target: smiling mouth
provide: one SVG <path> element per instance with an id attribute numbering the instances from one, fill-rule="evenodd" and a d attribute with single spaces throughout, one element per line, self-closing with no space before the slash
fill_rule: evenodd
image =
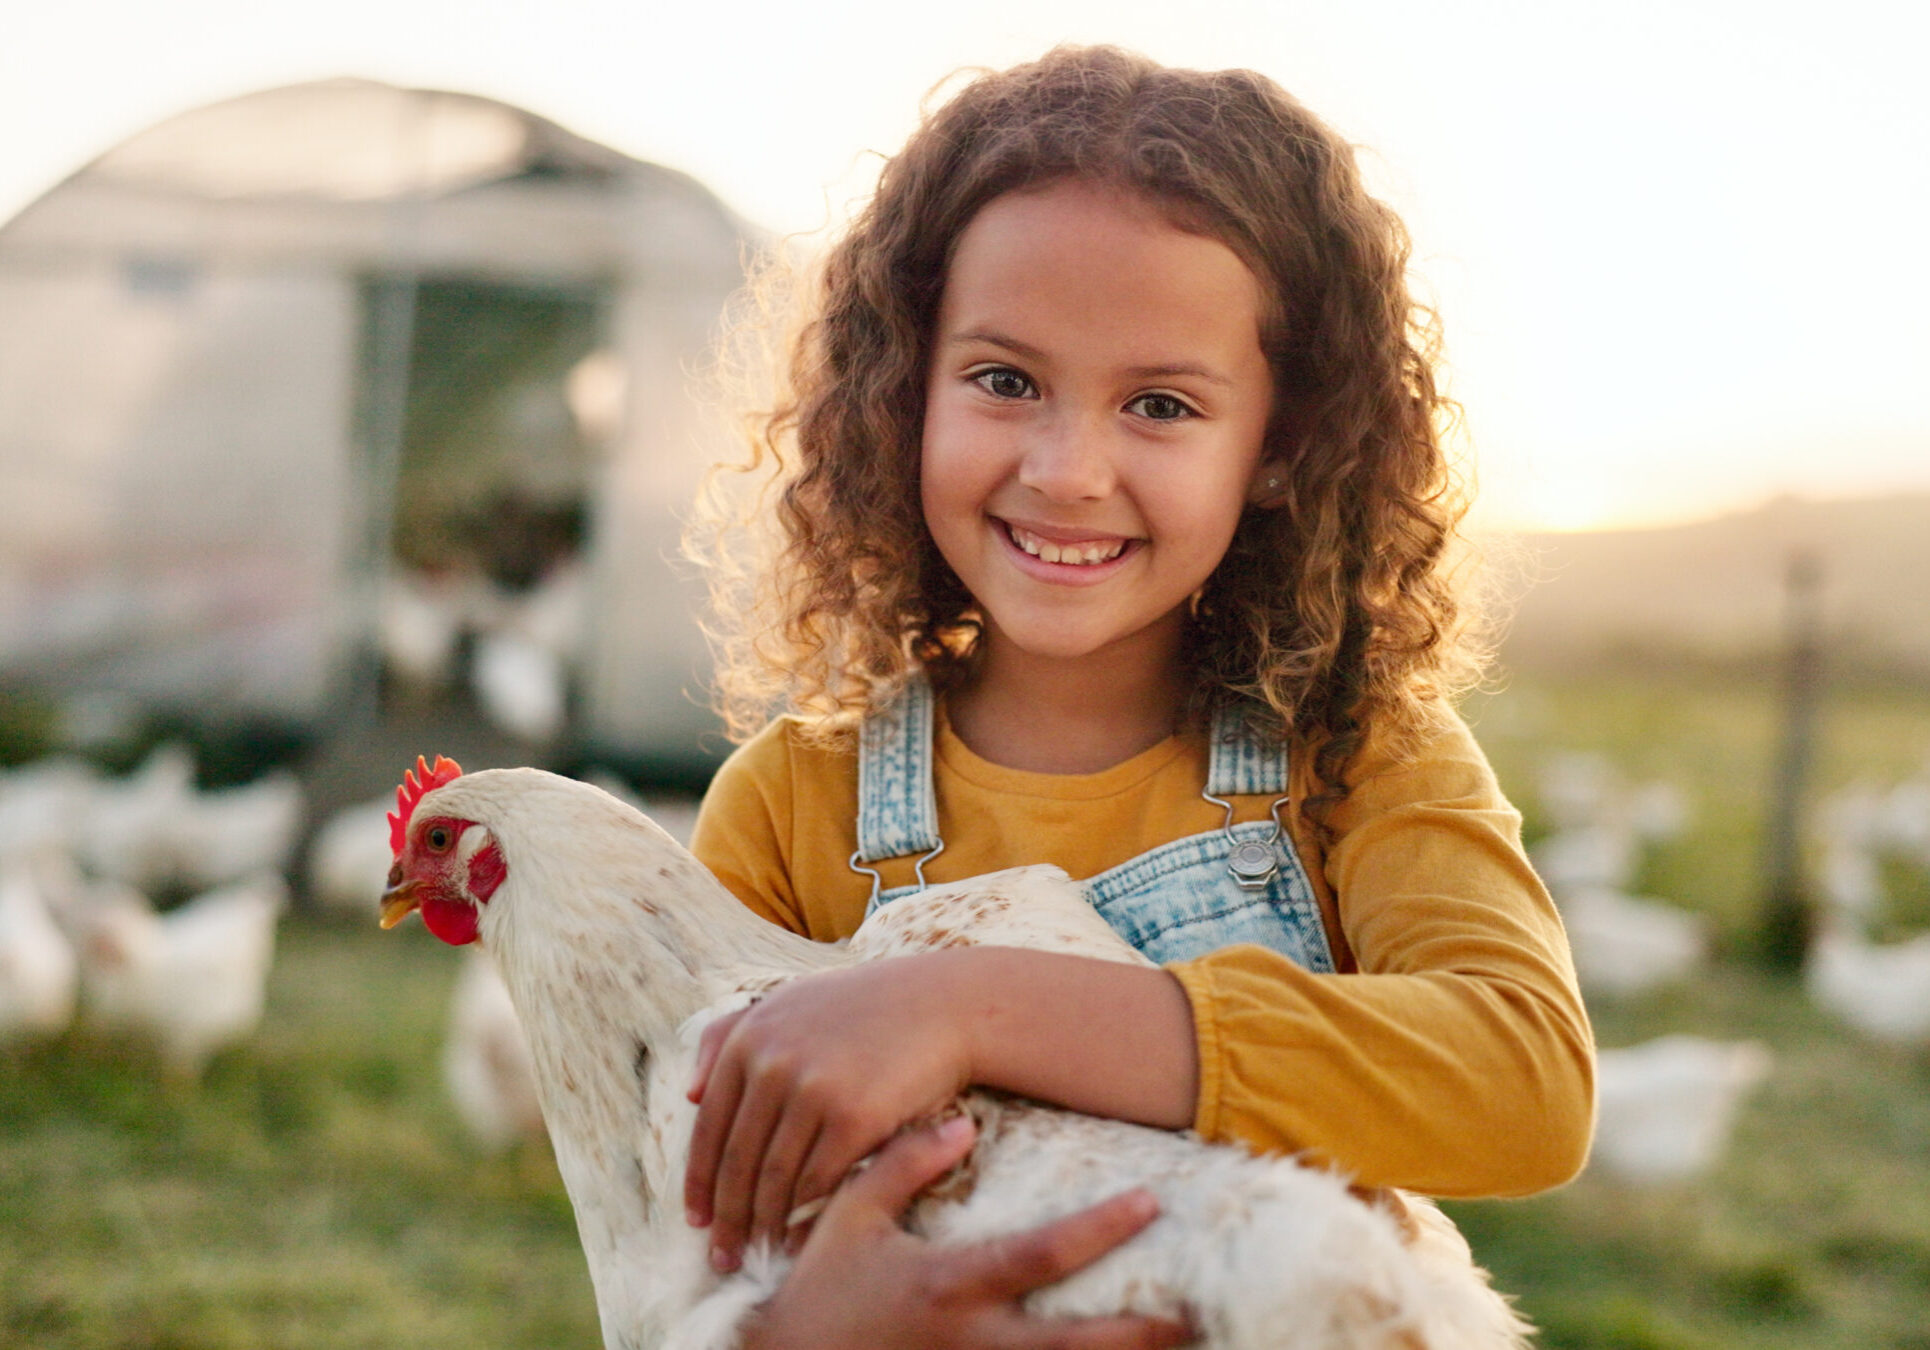
<path id="1" fill-rule="evenodd" d="M 1110 561 L 1123 553 L 1132 541 L 1122 538 L 1117 538 L 1062 544 L 1046 539 L 1010 522 L 1001 522 L 1013 544 L 1022 551 L 1045 562 L 1074 566 L 1091 566 Z"/>

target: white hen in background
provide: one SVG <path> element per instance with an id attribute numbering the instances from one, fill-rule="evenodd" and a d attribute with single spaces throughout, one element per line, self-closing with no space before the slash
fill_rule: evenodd
<path id="1" fill-rule="evenodd" d="M 100 774 L 90 765 L 72 757 L 54 756 L 0 773 L 0 860 L 17 859 L 52 851 L 71 852 L 76 846 L 88 819 L 91 799 Z"/>
<path id="2" fill-rule="evenodd" d="M 1895 1045 L 1930 1044 L 1930 933 L 1897 943 L 1878 944 L 1867 941 L 1851 922 L 1830 915 L 1811 945 L 1805 968 L 1805 986 L 1813 1001 L 1865 1035 Z"/>
<path id="3" fill-rule="evenodd" d="M 122 882 L 150 895 L 174 883 L 178 870 L 179 851 L 175 840 L 194 791 L 196 767 L 192 750 L 176 741 L 157 745 L 140 765 L 128 776 L 96 784 L 76 850 L 80 862 L 89 874 Z"/>
<path id="4" fill-rule="evenodd" d="M 383 798 L 342 808 L 334 813 L 318 828 L 310 843 L 306 871 L 309 898 L 323 911 L 352 916 L 365 923 L 369 912 L 369 896 L 380 892 L 392 860 L 386 843 L 387 831 L 386 817 L 393 802 Z"/>
<path id="5" fill-rule="evenodd" d="M 1558 903 L 1571 946 L 1578 978 L 1585 992 L 1626 998 L 1686 976 L 1706 959 L 1709 947 L 1708 922 L 1701 916 L 1654 899 L 1626 895 L 1614 890 L 1591 887 L 1563 895 Z"/>
<path id="6" fill-rule="evenodd" d="M 76 999 L 78 968 L 73 948 L 53 920 L 33 873 L 24 862 L 0 866 L 0 1041 L 57 1036 L 72 1019 Z"/>
<path id="7" fill-rule="evenodd" d="M 154 1041 L 171 1075 L 197 1080 L 214 1052 L 250 1036 L 261 1022 L 278 918 L 288 902 L 286 882 L 277 874 L 268 874 L 207 892 L 165 914 L 157 914 L 142 896 L 128 887 L 96 887 L 76 917 L 83 995 L 90 1017 L 105 1029 L 133 1034 Z"/>
<path id="8" fill-rule="evenodd" d="M 304 811 L 303 791 L 293 773 L 277 770 L 243 786 L 203 792 L 195 787 L 195 761 L 191 750 L 177 742 L 159 745 L 132 775 L 96 785 L 78 842 L 77 855 L 90 874 L 123 882 L 151 896 L 172 889 L 198 891 L 239 881 L 262 871 L 285 869 L 299 833 Z"/>
<path id="9" fill-rule="evenodd" d="M 1758 1041 L 1725 1042 L 1687 1035 L 1669 1035 L 1631 1047 L 1599 1050 L 1597 1082 L 1598 1122 L 1588 1171 L 1641 1187 L 1692 1181 L 1716 1164 L 1727 1145 L 1738 1110 L 1748 1094 L 1766 1078 L 1774 1062 L 1769 1050 Z"/>
<path id="10" fill-rule="evenodd" d="M 444 1080 L 459 1119 L 472 1137 L 488 1151 L 501 1151 L 520 1139 L 544 1137 L 544 1124 L 535 1081 L 535 1070 L 528 1043 L 507 989 L 487 955 L 474 950 L 465 953 L 452 995 L 447 1036 L 443 1056 Z"/>
<path id="11" fill-rule="evenodd" d="M 244 785 L 191 794 L 175 824 L 176 884 L 194 892 L 227 885 L 268 872 L 285 872 L 301 829 L 305 807 L 304 793 L 294 773 L 278 769 Z"/>
<path id="12" fill-rule="evenodd" d="M 451 943 L 479 940 L 501 968 L 530 1040 L 545 1117 L 589 1263 L 608 1348 L 732 1346 L 742 1321 L 780 1282 L 789 1260 L 757 1249 L 744 1271 L 722 1278 L 709 1269 L 704 1239 L 676 1206 L 695 1108 L 685 1096 L 702 1024 L 778 982 L 807 972 L 974 938 L 1142 962 L 1087 905 L 1081 888 L 1053 868 L 1026 868 L 905 897 L 880 912 L 843 949 L 809 942 L 754 917 L 656 825 L 601 790 L 536 770 L 492 770 L 462 777 L 440 762 L 426 792 L 403 790 L 393 836 L 398 881 L 384 897 L 385 925 L 419 908 L 430 930 Z M 1224 1350 L 1512 1350 L 1524 1330 L 1438 1208 L 1410 1197 L 1408 1236 L 1390 1213 L 1357 1197 L 1333 1174 L 1184 1136 L 973 1091 L 961 1100 L 980 1122 L 965 1195 L 921 1201 L 910 1225 L 938 1241 L 965 1241 L 1025 1229 L 1137 1185 L 1155 1192 L 1162 1216 L 1124 1247 L 1027 1300 L 1045 1316 L 1188 1310 L 1206 1346 Z"/>

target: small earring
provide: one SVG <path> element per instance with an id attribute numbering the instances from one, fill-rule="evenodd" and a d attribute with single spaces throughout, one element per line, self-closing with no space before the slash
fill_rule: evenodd
<path id="1" fill-rule="evenodd" d="M 1278 477 L 1270 475 L 1267 479 L 1265 485 L 1268 490 L 1276 489 L 1279 485 L 1280 481 Z"/>

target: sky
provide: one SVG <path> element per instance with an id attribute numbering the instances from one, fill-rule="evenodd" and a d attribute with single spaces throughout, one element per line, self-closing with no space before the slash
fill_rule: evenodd
<path id="1" fill-rule="evenodd" d="M 750 220 L 782 233 L 820 231 L 863 195 L 879 161 L 908 135 L 930 90 L 961 66 L 1009 66 L 1065 41 L 1120 43 L 1174 65 L 1252 67 L 1274 78 L 1360 147 L 1371 185 L 1403 215 L 1414 237 L 1416 284 L 1443 317 L 1449 390 L 1465 408 L 1462 437 L 1481 483 L 1480 520 L 1499 527 L 1578 529 L 1658 524 L 1750 507 L 1780 494 L 1833 498 L 1930 487 L 1930 109 L 1918 64 L 1930 44 L 1930 6 L 1898 0 L 1672 0 L 1033 0 L 1001 5 L 921 5 L 912 0 L 664 2 L 650 0 L 336 0 L 297 5 L 245 0 L 21 0 L 0 41 L 0 221 L 125 137 L 187 109 L 296 80 L 354 75 L 500 97 L 631 154 L 693 173 Z"/>

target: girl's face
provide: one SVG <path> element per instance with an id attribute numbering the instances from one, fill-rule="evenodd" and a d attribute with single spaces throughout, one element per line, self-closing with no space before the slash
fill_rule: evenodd
<path id="1" fill-rule="evenodd" d="M 984 611 L 987 641 L 1041 657 L 1070 659 L 1140 650 L 1164 660 L 1176 659 L 1190 598 L 1222 559 L 1255 482 L 1271 405 L 1272 379 L 1260 345 L 1261 289 L 1233 250 L 1211 237 L 1179 230 L 1142 198 L 1076 179 L 997 197 L 976 215 L 959 237 L 937 316 L 922 441 L 922 502 L 925 521 L 938 547 Z"/>

